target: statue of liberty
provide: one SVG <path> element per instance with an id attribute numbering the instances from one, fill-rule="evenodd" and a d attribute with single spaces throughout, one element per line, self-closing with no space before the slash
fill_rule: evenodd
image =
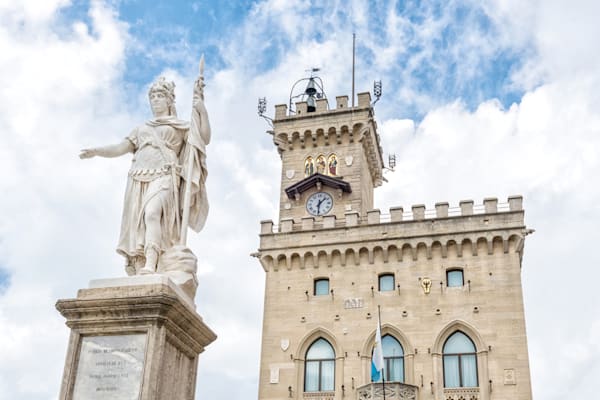
<path id="1" fill-rule="evenodd" d="M 196 258 L 185 245 L 188 226 L 198 233 L 203 228 L 208 212 L 208 205 L 205 183 L 207 174 L 205 146 L 209 143 L 211 133 L 206 109 L 204 103 L 203 58 L 200 63 L 200 75 L 194 84 L 192 113 L 190 122 L 178 119 L 175 107 L 175 84 L 162 77 L 150 86 L 148 95 L 153 118 L 138 126 L 121 143 L 82 150 L 79 158 L 86 159 L 96 156 L 112 158 L 132 153 L 133 157 L 128 176 L 117 252 L 125 257 L 127 275 L 165 273 L 173 278 L 192 285 L 195 293 L 196 281 Z"/>

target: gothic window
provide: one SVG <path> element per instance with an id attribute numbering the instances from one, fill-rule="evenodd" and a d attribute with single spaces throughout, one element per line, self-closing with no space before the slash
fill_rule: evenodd
<path id="1" fill-rule="evenodd" d="M 390 335 L 384 335 L 382 338 L 382 343 L 384 363 L 385 382 L 404 382 L 404 355 L 402 346 L 397 339 Z M 381 377 L 379 381 L 383 381 Z"/>
<path id="2" fill-rule="evenodd" d="M 314 173 L 314 163 L 313 158 L 309 156 L 309 157 L 306 158 L 305 163 L 305 170 L 304 172 L 306 178 Z"/>
<path id="3" fill-rule="evenodd" d="M 329 342 L 323 338 L 319 338 L 310 346 L 306 354 L 305 363 L 304 392 L 311 392 L 334 391 L 335 371 L 335 353 L 333 348 Z"/>
<path id="4" fill-rule="evenodd" d="M 444 387 L 448 388 L 465 387 L 478 387 L 478 382 L 477 359 L 475 346 L 471 339 L 461 331 L 457 331 L 448 338 L 443 347 L 443 365 Z"/>
<path id="5" fill-rule="evenodd" d="M 460 287 L 464 285 L 463 270 L 459 269 L 454 269 L 450 270 L 447 270 L 446 274 L 447 276 L 447 286 L 450 287 Z"/>
<path id="6" fill-rule="evenodd" d="M 323 155 L 319 155 L 316 160 L 316 172 L 321 174 L 325 174 L 326 170 L 326 165 L 325 158 Z"/>
<path id="7" fill-rule="evenodd" d="M 329 279 L 325 278 L 318 278 L 320 279 L 315 279 L 314 284 L 314 295 L 317 296 L 324 295 L 328 295 L 329 293 Z"/>
<path id="8" fill-rule="evenodd" d="M 394 275 L 392 274 L 383 274 L 379 275 L 379 290 L 380 292 L 387 291 L 392 291 L 394 290 L 395 282 Z"/>
<path id="9" fill-rule="evenodd" d="M 337 168 L 338 162 L 337 157 L 335 154 L 331 154 L 328 159 L 328 163 L 327 165 L 328 171 L 328 175 L 333 176 L 337 176 Z"/>

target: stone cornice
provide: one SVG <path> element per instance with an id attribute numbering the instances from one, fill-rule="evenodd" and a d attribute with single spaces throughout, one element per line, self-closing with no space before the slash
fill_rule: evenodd
<path id="1" fill-rule="evenodd" d="M 188 349 L 191 357 L 203 351 L 204 347 L 216 339 L 216 335 L 203 323 L 202 318 L 181 301 L 179 297 L 169 288 L 163 285 L 142 285 L 129 287 L 124 291 L 120 288 L 86 289 L 80 290 L 77 298 L 57 300 L 56 308 L 67 319 L 66 324 L 71 328 L 83 332 L 110 332 L 125 323 L 130 327 L 138 327 L 140 332 L 156 321 L 166 325 L 174 337 Z M 123 297 L 124 292 L 129 295 Z"/>
<path id="2" fill-rule="evenodd" d="M 316 186 L 318 189 L 322 184 L 336 190 L 341 190 L 346 193 L 351 193 L 351 188 L 349 183 L 339 178 L 332 177 L 318 173 L 316 173 L 286 188 L 285 191 L 289 199 L 293 200 L 304 192 Z"/>

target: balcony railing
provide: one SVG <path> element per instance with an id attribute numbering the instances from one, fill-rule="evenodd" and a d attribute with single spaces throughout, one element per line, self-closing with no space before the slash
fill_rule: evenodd
<path id="1" fill-rule="evenodd" d="M 416 400 L 418 388 L 419 387 L 407 384 L 395 382 L 385 382 L 385 400 Z M 357 400 L 379 400 L 384 398 L 384 387 L 383 383 L 372 383 L 362 386 L 357 389 Z"/>
<path id="2" fill-rule="evenodd" d="M 478 387 L 473 387 L 471 388 L 444 388 L 444 400 L 480 400 L 480 391 Z"/>
<path id="3" fill-rule="evenodd" d="M 303 395 L 303 399 L 308 400 L 334 400 L 335 394 L 335 392 L 304 392 Z"/>

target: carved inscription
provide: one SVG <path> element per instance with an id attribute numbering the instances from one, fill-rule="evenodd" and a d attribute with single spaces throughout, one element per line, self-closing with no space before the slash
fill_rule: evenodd
<path id="1" fill-rule="evenodd" d="M 344 308 L 346 309 L 363 308 L 364 306 L 364 302 L 362 298 L 349 298 L 344 300 Z"/>
<path id="2" fill-rule="evenodd" d="M 82 337 L 74 389 L 73 399 L 100 400 L 139 400 L 146 342 L 146 334 L 133 334 L 131 335 L 90 336 Z"/>

